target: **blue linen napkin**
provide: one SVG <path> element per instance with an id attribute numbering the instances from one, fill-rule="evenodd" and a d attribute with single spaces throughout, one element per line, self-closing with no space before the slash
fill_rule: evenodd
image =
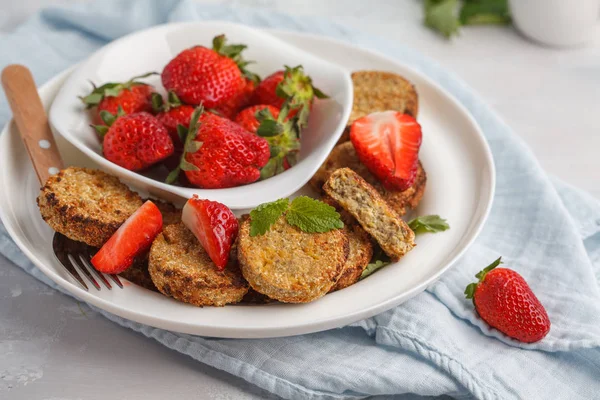
<path id="1" fill-rule="evenodd" d="M 111 40 L 128 33 L 163 22 L 218 19 L 244 23 L 249 25 L 310 32 L 338 38 L 394 57 L 427 75 L 446 89 L 470 111 L 482 128 L 492 149 L 497 169 L 496 195 L 491 215 L 481 235 L 463 258 L 428 290 L 396 308 L 348 327 L 303 336 L 260 340 L 237 340 L 208 338 L 174 333 L 143 325 L 97 310 L 110 320 L 139 332 L 197 360 L 236 375 L 284 398 L 337 399 L 382 394 L 433 396 L 447 394 L 457 398 L 510 399 L 597 398 L 600 393 L 600 202 L 585 193 L 547 177 L 523 142 L 462 81 L 422 55 L 410 49 L 356 32 L 320 18 L 305 19 L 263 10 L 200 4 L 183 0 L 116 1 L 112 0 L 63 8 L 46 9 L 11 33 L 0 37 L 0 67 L 17 62 L 28 66 L 40 84 Z M 550 315 L 552 330 L 542 342 L 528 345 L 519 343 L 490 328 L 479 319 L 462 293 L 465 286 L 481 268 L 501 255 L 508 266 L 520 272 L 530 284 Z M 52 287 L 59 289 L 25 258 L 0 224 L 0 252 L 30 274 Z M 2 95 L 0 106 L 0 124 L 5 124 L 11 114 Z"/>

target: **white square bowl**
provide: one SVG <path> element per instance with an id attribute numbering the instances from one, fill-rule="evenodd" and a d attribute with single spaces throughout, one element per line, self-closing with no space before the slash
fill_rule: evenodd
<path id="1" fill-rule="evenodd" d="M 189 198 L 196 193 L 199 197 L 218 201 L 238 210 L 252 208 L 260 204 L 291 195 L 306 183 L 326 158 L 342 133 L 351 111 L 353 98 L 352 82 L 349 71 L 337 65 L 319 58 L 271 35 L 242 25 L 214 21 L 212 22 L 169 24 L 131 34 L 103 47 L 78 66 L 61 88 L 50 110 L 49 117 L 53 129 L 91 158 L 104 169 L 116 175 L 124 181 L 157 196 L 174 200 L 178 197 Z M 305 72 L 312 77 L 314 84 L 329 95 L 329 99 L 315 101 L 310 117 L 308 127 L 302 132 L 302 146 L 297 165 L 274 177 L 239 187 L 220 189 L 189 188 L 170 185 L 145 175 L 127 170 L 105 159 L 102 154 L 101 142 L 93 129 L 89 126 L 92 122 L 91 115 L 77 96 L 87 95 L 91 89 L 90 80 L 98 85 L 108 82 L 128 81 L 131 77 L 151 71 L 161 72 L 164 66 L 176 55 L 184 49 L 197 45 L 211 46 L 213 36 L 225 33 L 229 43 L 242 43 L 248 46 L 244 54 L 245 59 L 256 61 L 251 66 L 252 71 L 264 77 L 285 66 L 303 65 Z M 164 93 L 159 76 L 153 76 L 145 81 Z"/>

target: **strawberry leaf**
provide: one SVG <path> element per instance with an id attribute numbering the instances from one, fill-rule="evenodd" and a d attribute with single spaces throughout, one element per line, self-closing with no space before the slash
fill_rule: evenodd
<path id="1" fill-rule="evenodd" d="M 178 124 L 176 130 L 177 128 L 177 133 L 181 143 L 185 143 L 188 132 L 188 128 L 181 124 Z"/>
<path id="2" fill-rule="evenodd" d="M 179 168 L 184 171 L 196 171 L 200 169 L 195 165 L 191 163 L 184 159 L 182 159 L 178 168 Z"/>
<path id="3" fill-rule="evenodd" d="M 163 97 L 158 93 L 153 93 L 151 97 L 151 102 L 153 111 L 156 113 L 163 111 L 164 101 L 163 102 Z"/>
<path id="4" fill-rule="evenodd" d="M 187 142 L 185 145 L 184 151 L 188 153 L 194 153 L 196 152 L 202 147 L 203 143 L 203 142 L 202 142 L 194 140 Z"/>
<path id="5" fill-rule="evenodd" d="M 265 234 L 270 228 L 281 216 L 288 208 L 289 204 L 289 200 L 286 197 L 273 202 L 262 204 L 250 212 L 250 236 L 252 237 Z"/>
<path id="6" fill-rule="evenodd" d="M 265 137 L 271 137 L 276 136 L 280 134 L 284 131 L 284 127 L 276 121 L 272 119 L 264 119 L 260 124 L 256 132 L 258 136 Z"/>
<path id="7" fill-rule="evenodd" d="M 240 71 L 244 77 L 256 83 L 260 82 L 260 77 L 246 68 L 247 65 L 254 62 L 244 60 L 241 53 L 248 47 L 242 44 L 238 44 L 226 45 L 227 40 L 224 34 L 213 37 L 213 50 L 221 55 L 232 59 L 237 65 Z"/>
<path id="8" fill-rule="evenodd" d="M 165 181 L 165 183 L 172 184 L 176 182 L 178 178 L 181 169 L 179 166 L 177 167 L 169 173 Z"/>

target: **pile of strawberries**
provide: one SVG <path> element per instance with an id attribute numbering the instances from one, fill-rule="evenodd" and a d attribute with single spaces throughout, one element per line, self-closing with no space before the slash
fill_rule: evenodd
<path id="1" fill-rule="evenodd" d="M 239 44 L 227 45 L 225 35 L 214 37 L 212 48 L 197 46 L 182 51 L 166 65 L 161 74 L 162 83 L 168 94 L 166 100 L 151 86 L 139 81 L 155 73 L 139 76 L 123 83 L 107 83 L 98 87 L 82 99 L 88 108 L 95 107 L 98 125 L 93 125 L 102 139 L 104 156 L 110 161 L 132 171 L 139 171 L 159 163 L 166 165 L 171 171 L 167 178 L 168 183 L 178 182 L 181 170 L 191 185 L 203 188 L 226 188 L 246 184 L 278 174 L 294 165 L 299 150 L 302 129 L 306 127 L 314 98 L 327 98 L 325 94 L 313 86 L 311 78 L 303 73 L 302 66 L 277 71 L 263 80 L 246 68 L 250 62 L 243 59 L 241 54 L 247 46 Z"/>

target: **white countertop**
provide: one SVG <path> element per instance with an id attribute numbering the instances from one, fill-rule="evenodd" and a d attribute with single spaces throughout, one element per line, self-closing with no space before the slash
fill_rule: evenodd
<path id="1" fill-rule="evenodd" d="M 530 146 L 544 168 L 550 173 L 600 198 L 600 159 L 597 155 L 600 145 L 597 113 L 600 109 L 600 31 L 588 48 L 560 50 L 541 47 L 524 39 L 510 27 L 469 27 L 449 43 L 421 25 L 421 1 L 362 0 L 336 1 L 310 0 L 264 0 L 224 1 L 212 0 L 216 2 L 261 6 L 301 15 L 321 15 L 363 31 L 397 41 L 423 52 L 460 76 L 479 93 Z M 240 379 L 198 363 L 133 332 L 118 326 L 91 311 L 88 307 L 49 289 L 0 257 L 0 398 L 23 399 L 154 399 L 185 398 L 254 399 L 274 397 Z M 74 2 L 66 0 L 0 0 L 0 32 L 7 32 L 40 6 Z"/>

